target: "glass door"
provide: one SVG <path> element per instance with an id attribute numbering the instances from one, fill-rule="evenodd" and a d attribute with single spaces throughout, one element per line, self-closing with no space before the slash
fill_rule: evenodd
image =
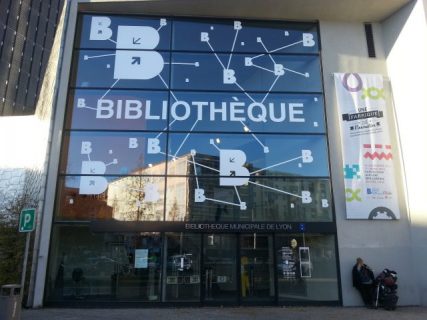
<path id="1" fill-rule="evenodd" d="M 232 234 L 213 234 L 209 235 L 203 235 L 203 283 L 202 292 L 205 303 L 226 302 L 237 303 L 238 295 L 237 287 L 238 281 L 237 282 L 236 245 L 236 235 Z"/>
<path id="2" fill-rule="evenodd" d="M 137 236 L 130 234 L 119 234 L 114 236 L 114 241 L 108 242 L 105 247 L 109 249 L 109 255 L 102 255 L 103 260 L 98 260 L 94 265 L 108 262 L 112 265 L 114 272 L 111 277 L 112 283 L 112 291 L 115 298 L 121 300 L 131 300 L 136 299 L 148 301 L 158 301 L 160 297 L 159 295 L 160 289 L 160 273 L 161 267 L 160 263 L 161 251 L 161 238 L 159 233 L 142 233 Z M 102 275 L 102 270 L 97 272 Z"/>
<path id="3" fill-rule="evenodd" d="M 163 301 L 185 302 L 192 301 L 200 301 L 200 262 L 201 234 L 173 233 L 167 233 L 165 241 L 166 253 L 164 257 L 165 273 L 165 281 L 163 283 Z"/>
<path id="4" fill-rule="evenodd" d="M 253 302 L 256 301 L 274 301 L 275 297 L 274 283 L 273 242 L 273 236 L 266 234 L 255 234 L 242 234 L 240 237 L 240 259 L 241 273 L 240 277 L 241 287 L 241 296 L 242 302 L 249 301 Z"/>

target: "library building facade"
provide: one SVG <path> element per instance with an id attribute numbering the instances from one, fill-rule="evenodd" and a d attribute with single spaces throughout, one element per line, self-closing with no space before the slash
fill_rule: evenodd
<path id="1" fill-rule="evenodd" d="M 360 255 L 379 273 L 383 267 L 390 267 L 404 273 L 410 269 L 412 256 L 405 260 L 412 240 L 408 209 L 397 119 L 399 92 L 392 81 L 393 61 L 388 61 L 387 46 L 410 1 L 392 1 L 393 5 L 373 9 L 372 17 L 357 6 L 351 13 L 351 0 L 339 20 L 307 0 L 314 7 L 306 9 L 288 1 L 270 1 L 281 9 L 261 11 L 263 1 L 253 1 L 253 9 L 244 1 L 199 2 L 195 1 L 71 1 L 67 4 L 58 77 L 57 95 L 44 208 L 40 220 L 39 256 L 35 277 L 34 306 L 98 306 L 317 305 L 356 305 L 360 303 L 358 293 L 351 286 L 351 268 Z M 410 274 L 404 274 L 403 302 L 423 295 L 412 290 L 417 284 Z M 332 8 L 333 1 L 319 1 Z M 397 255 L 390 254 L 398 242 Z"/>

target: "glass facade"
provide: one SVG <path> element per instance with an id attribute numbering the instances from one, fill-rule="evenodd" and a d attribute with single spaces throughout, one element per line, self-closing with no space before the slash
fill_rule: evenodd
<path id="1" fill-rule="evenodd" d="M 159 233 L 124 234 L 112 233 L 91 233 L 88 227 L 84 225 L 74 226 L 59 225 L 54 228 L 52 236 L 51 256 L 56 257 L 50 261 L 50 281 L 47 288 L 48 295 L 53 299 L 66 300 L 78 300 L 103 298 L 123 300 L 134 299 L 142 301 L 158 301 L 160 297 L 161 261 L 161 247 L 162 241 Z"/>
<path id="2" fill-rule="evenodd" d="M 283 302 L 296 301 L 303 299 L 318 301 L 325 301 L 337 299 L 336 278 L 337 278 L 336 257 L 334 237 L 331 235 L 311 234 L 307 235 L 295 234 L 289 234 L 285 235 L 277 235 L 276 240 L 277 269 L 278 279 L 278 299 Z"/>
<path id="3" fill-rule="evenodd" d="M 180 303 L 281 304 L 320 301 L 339 304 L 335 225 L 332 199 L 317 23 L 303 23 L 113 16 L 81 14 L 79 18 L 70 81 L 57 191 L 46 295 L 46 301 L 51 303 L 80 301 L 97 303 L 105 301 L 126 302 L 130 301 Z"/>

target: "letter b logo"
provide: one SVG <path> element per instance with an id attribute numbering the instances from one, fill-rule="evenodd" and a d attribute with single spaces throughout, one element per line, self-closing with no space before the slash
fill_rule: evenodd
<path id="1" fill-rule="evenodd" d="M 157 30 L 151 27 L 143 26 L 118 26 L 117 45 L 117 49 L 143 49 L 149 51 L 132 50 L 120 50 L 116 51 L 115 61 L 114 78 L 117 79 L 125 79 L 146 80 L 151 79 L 160 74 L 164 66 L 164 62 L 163 58 L 158 52 L 149 50 L 156 48 L 160 40 L 159 34 Z"/>
<path id="2" fill-rule="evenodd" d="M 91 24 L 89 40 L 108 40 L 112 35 L 112 29 L 110 28 L 109 27 L 111 23 L 111 19 L 107 17 L 92 17 Z"/>
<path id="3" fill-rule="evenodd" d="M 248 169 L 244 167 L 246 160 L 246 156 L 244 152 L 240 150 L 228 150 L 224 149 L 220 151 L 220 176 L 221 174 L 220 183 L 221 186 L 239 186 L 247 184 L 249 180 L 249 173 Z"/>
<path id="4" fill-rule="evenodd" d="M 108 186 L 108 182 L 106 178 L 101 176 L 82 176 L 80 179 L 79 194 L 92 195 L 101 194 L 106 190 Z M 83 161 L 81 171 L 82 174 L 104 174 L 106 170 L 106 164 L 100 161 Z"/>
<path id="5" fill-rule="evenodd" d="M 121 49 L 116 51 L 114 73 L 114 79 L 143 80 L 151 79 L 160 74 L 164 66 L 164 60 L 160 53 L 151 50 L 155 49 L 158 45 L 160 41 L 160 36 L 157 30 L 152 27 L 146 26 L 121 26 L 119 25 L 117 29 L 116 49 Z M 92 17 L 89 40 L 106 40 L 111 39 L 114 31 L 110 28 L 111 20 L 109 17 Z"/>

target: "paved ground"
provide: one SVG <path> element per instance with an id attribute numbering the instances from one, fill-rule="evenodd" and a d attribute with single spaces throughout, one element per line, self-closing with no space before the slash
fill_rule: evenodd
<path id="1" fill-rule="evenodd" d="M 172 308 L 152 309 L 55 309 L 23 310 L 22 320 L 104 320 L 136 320 L 141 319 L 158 320 L 167 320 L 171 319 L 176 320 L 209 320 L 213 319 L 226 320 L 260 319 L 287 320 L 389 320 L 427 320 L 427 307 L 399 307 L 394 311 L 386 311 L 382 309 L 375 310 L 362 308 L 318 307 L 288 307 L 284 308 L 276 307 L 252 307 L 230 308 L 205 308 L 182 308 L 176 309 Z"/>

